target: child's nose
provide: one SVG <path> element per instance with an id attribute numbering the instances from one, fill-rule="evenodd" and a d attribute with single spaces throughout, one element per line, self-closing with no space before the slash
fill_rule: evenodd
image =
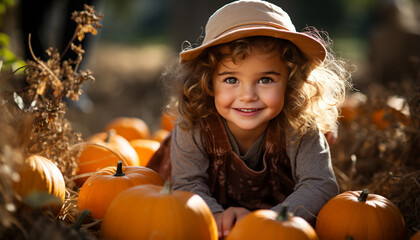
<path id="1" fill-rule="evenodd" d="M 240 88 L 240 92 L 239 96 L 241 101 L 254 101 L 258 99 L 258 95 L 256 90 L 254 86 L 246 85 L 242 85 Z"/>

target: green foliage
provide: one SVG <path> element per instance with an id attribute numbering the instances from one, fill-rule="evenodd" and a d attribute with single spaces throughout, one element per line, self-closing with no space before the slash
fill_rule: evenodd
<path id="1" fill-rule="evenodd" d="M 14 2 L 14 0 L 0 0 L 0 15 L 4 14 L 6 11 L 7 7 L 12 6 Z"/>
<path id="2" fill-rule="evenodd" d="M 2 65 L 1 69 L 9 70 L 15 70 L 25 65 L 26 63 L 20 59 L 11 51 L 10 44 L 10 39 L 8 35 L 2 32 L 0 32 L 0 60 L 2 63 Z M 1 29 L 3 23 L 1 19 L 2 19 L 3 15 L 6 11 L 8 7 L 12 6 L 14 4 L 14 0 L 0 0 L 0 27 Z"/>
<path id="3" fill-rule="evenodd" d="M 4 33 L 0 32 L 0 61 L 2 61 L 3 62 L 2 69 L 6 69 L 6 70 L 10 69 L 14 70 L 19 68 L 25 65 L 25 62 L 21 60 L 17 57 L 15 55 L 10 49 L 10 39 L 8 35 Z"/>

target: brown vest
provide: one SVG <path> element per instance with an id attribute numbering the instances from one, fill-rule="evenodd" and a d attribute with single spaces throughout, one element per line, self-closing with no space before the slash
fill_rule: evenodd
<path id="1" fill-rule="evenodd" d="M 232 206 L 240 206 L 251 210 L 265 208 L 270 208 L 283 201 L 287 196 L 293 192 L 295 184 L 292 177 L 290 162 L 285 149 L 285 135 L 279 119 L 272 120 L 269 125 L 263 147 L 262 169 L 257 171 L 250 169 L 246 165 L 233 150 L 221 118 L 217 114 L 207 118 L 201 122 L 202 133 L 206 152 L 209 157 L 209 180 L 208 185 L 212 196 L 225 208 Z M 170 179 L 170 163 L 169 156 L 170 136 L 162 142 L 161 147 L 152 158 L 147 166 L 158 172 L 166 179 Z"/>

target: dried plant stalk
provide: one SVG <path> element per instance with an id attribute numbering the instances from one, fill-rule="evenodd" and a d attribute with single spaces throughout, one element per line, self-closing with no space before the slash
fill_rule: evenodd
<path id="1" fill-rule="evenodd" d="M 82 141 L 81 135 L 73 131 L 70 122 L 65 118 L 66 106 L 63 101 L 66 97 L 74 100 L 78 100 L 78 96 L 82 93 L 82 86 L 84 82 L 89 80 L 95 81 L 91 71 L 87 70 L 78 72 L 78 67 L 83 58 L 84 51 L 81 47 L 74 44 L 75 39 L 82 41 L 86 33 L 91 33 L 96 34 L 96 29 L 101 27 L 98 21 L 102 18 L 101 14 L 97 15 L 92 6 L 85 5 L 84 10 L 79 12 L 74 12 L 72 18 L 77 24 L 74 36 L 67 48 L 61 55 L 56 48 L 50 48 L 46 51 L 49 58 L 47 61 L 43 61 L 33 55 L 34 61 L 28 61 L 28 65 L 25 71 L 28 87 L 24 89 L 19 94 L 28 105 L 22 110 L 31 112 L 35 115 L 30 141 L 27 148 L 30 153 L 35 153 L 40 154 L 54 161 L 62 172 L 64 176 L 70 177 L 75 175 L 77 166 L 77 151 L 72 151 L 71 146 Z M 69 48 L 78 54 L 77 60 L 68 59 L 63 61 L 62 57 Z"/>
<path id="2" fill-rule="evenodd" d="M 17 212 L 14 204 L 15 194 L 11 186 L 11 181 L 17 181 L 19 176 L 14 170 L 15 164 L 24 160 L 28 154 L 38 154 L 46 157 L 54 162 L 63 174 L 67 189 L 66 199 L 58 220 L 75 220 L 78 213 L 74 201 L 77 197 L 77 192 L 71 190 L 74 184 L 71 178 L 76 174 L 78 151 L 71 147 L 83 141 L 80 133 L 73 131 L 71 124 L 65 117 L 66 110 L 65 98 L 76 100 L 82 92 L 82 84 L 87 81 L 95 81 L 90 70 L 79 71 L 78 68 L 83 58 L 84 51 L 81 46 L 75 43 L 84 39 L 86 33 L 96 34 L 98 28 L 102 27 L 99 22 L 103 15 L 97 15 L 92 6 L 85 5 L 84 10 L 73 12 L 72 18 L 77 24 L 73 39 L 69 43 L 65 51 L 61 55 L 56 48 L 50 48 L 46 50 L 48 58 L 45 62 L 34 55 L 29 41 L 29 46 L 32 53 L 33 60 L 28 60 L 25 67 L 26 87 L 10 93 L 3 92 L 0 102 L 0 155 L 0 228 L 10 232 L 10 225 L 26 238 L 35 237 L 31 233 L 31 229 L 22 229 L 20 221 L 27 227 L 35 226 L 36 220 L 26 218 L 22 220 Z M 77 54 L 77 59 L 61 59 L 69 49 Z M 42 232 L 33 228 L 37 235 Z M 0 86 L 7 80 L 1 80 Z M 0 238 L 4 235 L 0 229 Z M 53 221 L 52 225 L 59 223 Z M 14 75 L 10 74 L 9 79 Z"/>

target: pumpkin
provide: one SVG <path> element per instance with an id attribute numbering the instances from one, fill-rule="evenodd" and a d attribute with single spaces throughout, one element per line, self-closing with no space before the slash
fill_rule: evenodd
<path id="1" fill-rule="evenodd" d="M 130 142 L 131 146 L 133 147 L 137 154 L 139 159 L 139 165 L 142 166 L 146 166 L 155 152 L 159 149 L 160 145 L 160 142 L 154 140 L 148 139 L 136 139 L 131 141 Z"/>
<path id="2" fill-rule="evenodd" d="M 86 209 L 90 211 L 92 216 L 97 219 L 102 219 L 108 207 L 114 198 L 122 191 L 133 186 L 144 184 L 150 184 L 163 185 L 163 180 L 159 174 L 148 168 L 137 166 L 122 166 L 122 162 L 118 161 L 117 167 L 108 167 L 98 171 L 93 176 L 89 177 L 80 189 L 78 199 L 78 207 L 81 212 Z"/>
<path id="3" fill-rule="evenodd" d="M 351 238 L 355 240 L 363 239 L 376 240 L 401 240 L 406 239 L 406 232 L 404 220 L 399 210 L 391 201 L 380 195 L 374 194 L 369 194 L 367 190 L 361 191 L 348 191 L 340 194 L 329 200 L 321 209 L 318 215 L 316 223 L 316 231 L 319 237 L 326 240 L 333 239 L 342 239 Z"/>
<path id="4" fill-rule="evenodd" d="M 161 128 L 166 130 L 169 131 L 173 130 L 175 124 L 175 120 L 176 120 L 174 116 L 168 113 L 163 113 L 160 118 L 160 122 Z"/>
<path id="5" fill-rule="evenodd" d="M 168 130 L 163 129 L 159 129 L 155 131 L 152 136 L 152 139 L 156 141 L 161 142 L 168 136 L 169 132 Z"/>
<path id="6" fill-rule="evenodd" d="M 387 113 L 385 109 L 377 109 L 372 112 L 372 116 L 371 117 L 372 123 L 376 125 L 379 129 L 385 129 L 389 127 L 391 123 L 390 122 L 387 118 Z"/>
<path id="7" fill-rule="evenodd" d="M 348 95 L 343 103 L 340 107 L 341 112 L 341 116 L 340 121 L 344 123 L 345 124 L 351 124 L 354 120 L 358 118 L 364 114 L 363 110 L 363 106 L 366 104 L 367 100 L 367 96 L 364 94 L 360 92 L 356 92 Z"/>
<path id="8" fill-rule="evenodd" d="M 254 211 L 248 214 L 235 224 L 230 233 L 225 240 L 248 240 L 262 239 L 266 240 L 283 239 L 316 240 L 318 239 L 315 231 L 310 224 L 300 217 L 290 215 L 287 211 L 287 207 L 283 206 L 279 213 L 273 210 L 263 209 Z"/>
<path id="9" fill-rule="evenodd" d="M 148 126 L 142 119 L 134 117 L 118 117 L 109 122 L 105 127 L 105 131 L 110 131 L 108 130 L 114 129 L 118 135 L 119 135 L 125 138 L 129 141 L 136 139 L 140 139 L 149 138 L 150 136 L 150 131 Z"/>
<path id="10" fill-rule="evenodd" d="M 112 130 L 95 134 L 88 139 L 86 146 L 81 153 L 78 159 L 78 164 L 77 175 L 90 175 L 87 173 L 93 173 L 103 168 L 116 165 L 118 161 L 122 161 L 124 166 L 139 166 L 139 161 L 137 153 L 126 139 L 118 135 Z M 87 177 L 80 177 L 75 180 L 81 186 L 86 181 Z"/>
<path id="11" fill-rule="evenodd" d="M 16 166 L 16 170 L 20 176 L 20 180 L 13 183 L 13 188 L 15 192 L 23 198 L 28 197 L 31 193 L 38 192 L 44 192 L 57 198 L 62 202 L 59 204 L 53 203 L 54 207 L 60 208 L 65 198 L 66 188 L 64 178 L 61 172 L 57 166 L 50 160 L 42 156 L 38 155 L 31 155 L 26 158 L 24 162 Z"/>
<path id="12" fill-rule="evenodd" d="M 200 196 L 184 191 L 171 191 L 169 182 L 165 182 L 165 186 L 147 185 L 141 185 L 132 187 L 119 194 L 113 201 L 106 212 L 101 227 L 101 236 L 105 239 L 185 239 L 217 240 L 218 236 L 216 223 L 210 210 L 205 202 Z"/>

